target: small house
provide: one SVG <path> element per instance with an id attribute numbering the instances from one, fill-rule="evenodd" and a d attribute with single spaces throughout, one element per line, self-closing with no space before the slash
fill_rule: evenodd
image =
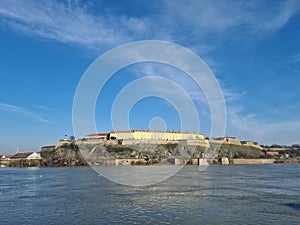
<path id="1" fill-rule="evenodd" d="M 30 157 L 30 155 L 34 153 L 32 152 L 25 152 L 23 153 L 18 153 L 12 156 L 11 159 L 12 160 L 26 160 L 29 155 Z"/>
<path id="2" fill-rule="evenodd" d="M 15 155 L 11 154 L 4 154 L 1 156 L 1 160 L 9 160 Z"/>
<path id="3" fill-rule="evenodd" d="M 27 159 L 29 160 L 33 159 L 34 160 L 40 160 L 41 158 L 41 157 L 40 153 L 34 152 L 28 156 Z"/>

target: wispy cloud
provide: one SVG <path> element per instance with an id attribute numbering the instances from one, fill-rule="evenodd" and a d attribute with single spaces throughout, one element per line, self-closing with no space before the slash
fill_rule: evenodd
<path id="1" fill-rule="evenodd" d="M 90 48 L 121 43 L 130 39 L 121 29 L 116 29 L 116 24 L 119 24 L 120 28 L 125 26 L 129 30 L 133 27 L 142 29 L 143 23 L 136 19 L 132 18 L 127 20 L 123 18 L 111 17 L 103 15 L 94 16 L 86 11 L 87 10 L 85 6 L 80 7 L 78 4 L 68 5 L 54 1 L 47 0 L 42 2 L 38 1 L 4 1 L 0 3 L 0 15 L 4 18 L 1 22 L 28 35 L 36 35 L 44 38 L 51 39 L 61 42 L 82 45 Z"/>
<path id="2" fill-rule="evenodd" d="M 89 48 L 110 47 L 130 41 L 145 39 L 156 39 L 173 40 L 179 42 L 183 41 L 187 38 L 192 39 L 197 36 L 197 40 L 207 35 L 223 32 L 230 32 L 243 27 L 242 31 L 256 35 L 265 31 L 268 33 L 279 29 L 286 24 L 293 15 L 299 10 L 300 6 L 299 1 L 292 1 L 272 2 L 272 10 L 262 10 L 270 7 L 271 2 L 265 1 L 194 1 L 190 2 L 182 1 L 161 1 L 160 6 L 157 10 L 153 10 L 146 15 L 135 15 L 128 13 L 126 9 L 121 13 L 114 13 L 115 10 L 105 10 L 102 1 L 96 2 L 97 6 L 97 14 L 93 10 L 94 6 L 93 3 L 83 3 L 80 1 L 59 2 L 54 0 L 36 1 L 13 1 L 1 1 L 0 6 L 0 22 L 5 25 L 29 35 L 33 35 L 65 43 L 75 44 Z"/>
<path id="3" fill-rule="evenodd" d="M 228 125 L 228 129 L 229 135 L 234 134 L 238 134 L 238 137 L 243 140 L 248 139 L 255 141 L 257 141 L 261 144 L 275 144 L 273 143 L 288 144 L 299 143 L 300 139 L 299 135 L 300 127 L 300 120 L 292 121 L 272 121 L 272 122 L 261 119 L 259 115 L 251 114 L 245 114 L 243 107 L 235 105 L 227 105 Z"/>
<path id="4" fill-rule="evenodd" d="M 297 54 L 293 56 L 293 61 L 295 62 L 299 62 L 300 60 L 300 54 Z"/>
<path id="5" fill-rule="evenodd" d="M 56 113 L 59 111 L 57 110 L 46 106 L 40 105 L 35 105 L 33 106 L 44 111 L 54 112 Z"/>
<path id="6" fill-rule="evenodd" d="M 208 106 L 208 101 L 203 90 L 202 91 L 201 86 L 206 84 L 198 84 L 191 78 L 186 74 L 180 70 L 163 64 L 151 63 L 142 63 L 144 64 L 139 64 L 130 70 L 138 76 L 159 76 L 170 80 L 174 82 L 178 85 L 185 90 L 192 100 L 200 104 L 202 109 L 208 109 L 209 105 Z M 214 77 L 221 87 L 225 102 L 228 104 L 240 104 L 240 100 L 244 98 L 246 94 L 246 91 L 235 91 L 229 88 L 229 87 L 224 80 L 221 80 Z M 169 95 L 177 95 L 176 89 L 163 90 L 169 93 Z M 154 90 L 156 88 L 154 84 L 153 86 Z M 211 77 L 210 75 L 206 75 L 207 76 Z"/>
<path id="7" fill-rule="evenodd" d="M 116 13 L 112 10 L 105 10 L 105 6 L 101 7 L 102 1 L 98 1 L 97 13 L 93 8 L 95 3 L 83 3 L 79 1 L 74 1 L 70 4 L 53 0 L 37 1 L 22 1 L 13 0 L 0 2 L 0 21 L 2 29 L 9 28 L 30 36 L 39 37 L 91 49 L 98 51 L 107 49 L 126 42 L 144 39 L 162 39 L 186 44 L 198 51 L 210 52 L 218 42 L 211 44 L 210 39 L 216 39 L 220 37 L 234 41 L 238 39 L 269 36 L 285 26 L 294 15 L 299 12 L 300 6 L 299 1 L 233 1 L 211 1 L 207 0 L 201 1 L 161 1 L 158 8 L 145 15 L 131 14 L 124 10 L 120 13 Z M 270 142 L 276 138 L 280 142 L 278 135 L 282 135 L 281 129 L 285 134 L 289 134 L 289 138 L 284 140 L 296 141 L 296 131 L 300 130 L 299 121 L 268 123 L 258 119 L 256 115 L 245 114 L 239 101 L 246 94 L 233 91 L 221 83 L 225 98 L 228 105 L 228 121 L 236 134 L 247 135 L 254 140 L 266 140 Z M 156 68 L 144 67 L 144 75 L 161 75 L 181 85 L 191 95 L 192 99 L 197 99 L 201 102 L 206 102 L 205 96 L 199 91 L 198 87 L 192 84 L 190 80 L 184 79 L 173 70 L 160 70 Z M 39 115 L 31 111 L 21 107 L 0 102 L 0 109 L 17 113 L 42 122 L 49 123 Z M 267 62 L 279 67 L 298 73 L 300 72 L 269 60 Z M 295 55 L 295 61 L 300 62 L 300 55 Z M 210 65 L 216 62 L 212 57 Z M 164 90 L 169 91 L 172 95 L 175 90 Z"/>
<path id="8" fill-rule="evenodd" d="M 143 64 L 138 64 L 131 68 L 132 74 L 134 74 L 138 77 L 149 76 L 158 76 L 169 80 L 175 83 L 183 89 L 189 95 L 192 100 L 199 103 L 207 105 L 207 100 L 200 86 L 190 76 L 186 74 L 182 71 L 172 66 L 158 63 L 141 63 Z M 179 95 L 176 89 L 166 89 L 160 90 L 170 95 Z M 157 85 L 153 85 L 153 89 L 157 89 Z M 174 56 L 169 56 L 172 57 Z"/>
<path id="9" fill-rule="evenodd" d="M 268 60 L 266 59 L 265 61 L 273 65 L 282 69 L 290 71 L 295 73 L 300 74 L 300 71 L 294 69 L 289 67 L 282 64 L 277 63 L 270 60 Z M 300 57 L 299 55 L 299 59 L 300 61 Z"/>
<path id="10" fill-rule="evenodd" d="M 206 0 L 202 1 L 197 1 L 197 5 L 192 1 L 165 1 L 168 11 L 168 13 L 172 15 L 173 20 L 169 20 L 170 26 L 177 26 L 185 27 L 197 37 L 209 34 L 222 33 L 230 31 L 236 34 L 235 29 L 238 28 L 239 33 L 243 32 L 247 34 L 254 34 L 269 33 L 277 30 L 284 26 L 295 13 L 298 12 L 300 7 L 299 2 L 295 1 L 284 1 L 275 3 L 270 1 L 213 1 Z M 271 10 L 263 10 L 265 9 L 269 9 Z"/>
<path id="11" fill-rule="evenodd" d="M 36 120 L 40 122 L 47 123 L 49 123 L 49 121 L 41 117 L 40 115 L 26 109 L 25 108 L 14 105 L 4 103 L 0 103 L 0 110 L 3 110 L 16 113 L 29 118 Z"/>

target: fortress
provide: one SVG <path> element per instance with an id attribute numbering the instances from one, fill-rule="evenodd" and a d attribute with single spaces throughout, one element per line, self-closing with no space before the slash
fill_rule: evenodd
<path id="1" fill-rule="evenodd" d="M 187 132 L 169 131 L 149 130 L 130 130 L 128 131 L 114 131 L 110 132 L 110 138 L 113 139 L 118 139 L 145 140 L 160 140 L 169 141 L 188 140 L 190 139 L 195 140 L 204 140 L 205 136 L 203 134 L 195 132 Z"/>
<path id="2" fill-rule="evenodd" d="M 186 141 L 193 145 L 201 144 L 205 144 L 208 138 L 201 133 L 197 132 L 186 132 L 172 131 L 150 130 L 120 130 L 118 131 L 111 131 L 110 133 L 106 133 L 90 134 L 85 136 L 82 140 L 85 141 L 99 141 L 114 144 L 119 144 L 126 145 L 144 143 L 156 144 L 171 143 L 178 143 L 178 141 Z"/>

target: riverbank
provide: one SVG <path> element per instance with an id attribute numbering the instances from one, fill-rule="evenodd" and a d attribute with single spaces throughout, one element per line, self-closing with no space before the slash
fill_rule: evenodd
<path id="1" fill-rule="evenodd" d="M 270 156 L 267 151 L 251 146 L 245 146 L 229 144 L 218 145 L 210 144 L 210 147 L 172 144 L 164 144 L 156 145 L 146 144 L 133 146 L 92 144 L 86 143 L 79 145 L 74 141 L 60 141 L 56 146 L 48 146 L 42 147 L 40 153 L 41 159 L 22 159 L 0 160 L 0 165 L 8 167 L 67 167 L 71 166 L 102 165 L 111 165 L 116 166 L 123 165 L 130 166 L 139 165 L 144 166 L 162 163 L 160 164 L 182 165 L 186 164 L 195 165 L 207 164 L 236 165 L 283 163 L 300 163 L 299 150 L 293 150 L 293 155 L 286 151 L 281 154 Z"/>
<path id="2" fill-rule="evenodd" d="M 161 163 L 165 165 L 167 163 L 171 165 L 197 165 L 195 166 L 201 165 L 201 159 L 197 158 L 192 158 L 186 161 L 181 160 L 173 158 L 160 162 L 156 160 L 155 161 L 142 159 L 122 158 L 124 159 L 119 159 L 111 160 L 110 163 L 106 163 L 105 165 L 110 166 L 147 166 Z M 236 159 L 220 158 L 208 163 L 211 165 L 249 165 L 270 164 L 295 164 L 300 163 L 300 159 Z M 54 162 L 49 163 L 45 163 L 45 160 L 0 160 L 0 166 L 3 167 L 69 167 L 84 166 L 88 166 L 88 163 L 72 163 L 64 162 L 58 164 Z M 96 164 L 91 163 L 92 166 Z"/>
<path id="3" fill-rule="evenodd" d="M 237 165 L 241 165 L 258 164 L 265 164 L 282 163 L 300 163 L 300 159 L 231 159 L 231 163 L 229 164 Z"/>

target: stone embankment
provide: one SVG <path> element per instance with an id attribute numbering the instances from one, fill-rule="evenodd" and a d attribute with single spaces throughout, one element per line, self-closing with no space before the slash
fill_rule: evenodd
<path id="1" fill-rule="evenodd" d="M 231 164 L 271 164 L 275 162 L 275 159 L 232 159 L 231 162 Z"/>
<path id="2" fill-rule="evenodd" d="M 0 160 L 0 165 L 10 167 L 38 167 L 42 166 L 41 161 L 42 160 L 34 159 L 29 159 L 31 160 L 25 159 L 19 159 L 15 160 Z"/>

